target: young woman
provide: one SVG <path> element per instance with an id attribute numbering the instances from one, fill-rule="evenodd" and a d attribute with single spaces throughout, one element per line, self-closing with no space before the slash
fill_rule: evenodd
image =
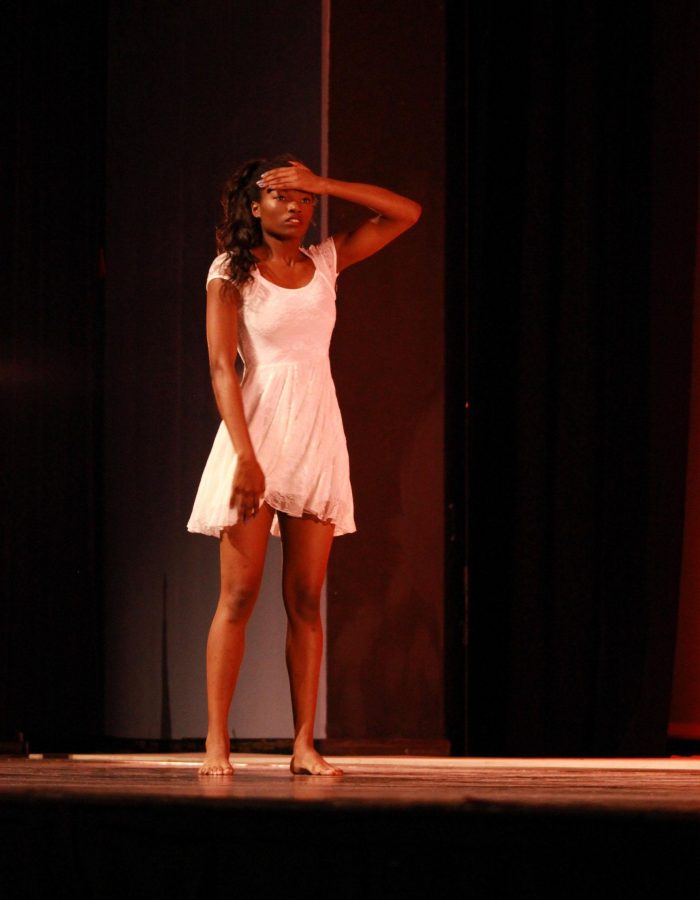
<path id="1" fill-rule="evenodd" d="M 380 250 L 416 222 L 422 210 L 418 204 L 381 187 L 320 177 L 296 160 L 280 159 L 248 161 L 234 173 L 223 193 L 224 216 L 216 234 L 220 253 L 212 263 L 207 283 L 207 338 L 213 390 L 222 420 L 200 483 L 188 529 L 219 537 L 221 589 L 207 644 L 208 731 L 203 775 L 230 775 L 228 715 L 243 654 L 246 625 L 258 595 L 269 533 L 281 536 L 283 547 L 282 595 L 288 619 L 286 654 L 291 689 L 295 737 L 290 767 L 293 774 L 338 775 L 342 772 L 324 760 L 313 747 L 313 732 L 323 640 L 320 612 L 320 598 L 333 536 L 355 531 L 346 442 L 327 355 L 335 319 L 335 284 L 337 273 Z M 336 234 L 316 246 L 302 247 L 318 195 L 326 194 L 370 208 L 374 214 L 353 231 Z M 237 352 L 245 365 L 240 385 L 235 368 Z"/>

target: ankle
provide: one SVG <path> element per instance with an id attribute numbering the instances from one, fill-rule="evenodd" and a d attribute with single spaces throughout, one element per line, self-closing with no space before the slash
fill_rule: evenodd
<path id="1" fill-rule="evenodd" d="M 294 741 L 293 747 L 294 753 L 304 752 L 309 750 L 313 751 L 315 748 L 313 738 L 303 735 L 305 736 L 297 736 Z"/>

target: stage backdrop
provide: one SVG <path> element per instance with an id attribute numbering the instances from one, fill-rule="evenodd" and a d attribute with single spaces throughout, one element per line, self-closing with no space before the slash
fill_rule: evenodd
<path id="1" fill-rule="evenodd" d="M 2 190 L 2 323 L 0 341 L 2 527 L 0 577 L 0 740 L 23 732 L 33 747 L 78 745 L 99 735 L 102 727 L 100 533 L 100 431 L 102 339 L 102 294 L 100 271 L 103 214 L 106 59 L 106 18 L 104 4 L 97 2 L 82 10 L 79 29 L 61 4 L 4 3 Z"/>
<path id="2" fill-rule="evenodd" d="M 217 541 L 185 533 L 185 525 L 218 420 L 209 382 L 204 331 L 204 278 L 213 255 L 220 183 L 231 166 L 252 155 L 290 151 L 318 170 L 326 147 L 332 176 L 386 184 L 423 202 L 427 213 L 417 228 L 378 257 L 341 277 L 332 360 L 349 443 L 359 534 L 338 539 L 330 557 L 328 631 L 329 733 L 336 737 L 442 737 L 442 235 L 442 9 L 432 2 L 407 18 L 402 4 L 325 3 L 309 1 L 236 4 L 221 1 L 203 4 L 119 3 L 111 8 L 107 190 L 107 283 L 104 428 L 106 660 L 106 734 L 130 737 L 198 737 L 205 733 L 204 645 L 218 590 Z M 262 593 L 252 623 L 231 724 L 237 737 L 284 737 L 293 734 L 284 659 L 284 617 L 279 589 L 280 544 L 274 538 Z M 330 83 L 322 79 L 322 27 L 330 11 Z M 357 222 L 363 213 L 330 203 L 333 228 Z M 321 696 L 318 733 L 325 730 L 325 701 Z M 323 142 L 322 99 L 329 131 L 328 145 Z"/>
<path id="3" fill-rule="evenodd" d="M 247 158 L 289 151 L 318 169 L 321 144 L 321 5 L 315 0 L 276 2 L 258 4 L 116 4 L 111 10 L 107 190 L 107 284 L 104 470 L 105 498 L 106 679 L 106 734 L 137 738 L 202 736 L 206 731 L 203 648 L 218 592 L 218 541 L 185 531 L 196 488 L 219 421 L 210 386 L 204 327 L 206 271 L 216 252 L 214 240 L 221 184 L 231 168 Z M 232 731 L 238 737 L 279 737 L 293 733 L 284 660 L 284 618 L 278 586 L 281 568 L 280 542 L 272 539 L 261 598 L 249 630 L 247 654 L 232 715 Z M 320 731 L 324 730 L 325 704 L 322 697 Z"/>
<path id="4" fill-rule="evenodd" d="M 698 114 L 698 11 L 695 2 L 619 4 L 573 1 L 502 8 L 492 4 L 472 3 L 470 23 L 470 435 L 470 734 L 473 753 L 521 755 L 655 755 L 665 753 L 671 687 L 682 547 L 697 202 Z"/>
<path id="5" fill-rule="evenodd" d="M 445 215 L 444 22 L 439 2 L 413 5 L 409 17 L 401 0 L 380 3 L 362 0 L 332 4 L 329 137 L 330 171 L 350 180 L 377 181 L 421 201 L 425 211 L 418 225 L 377 256 L 343 274 L 339 280 L 338 327 L 333 351 L 337 388 L 347 430 L 358 527 L 355 537 L 335 542 L 328 579 L 329 736 L 363 738 L 403 737 L 437 739 L 445 736 L 443 659 L 444 547 L 443 423 L 444 419 L 444 219 Z M 358 222 L 358 210 L 337 203 L 331 205 L 331 232 Z"/>
<path id="6" fill-rule="evenodd" d="M 696 245 L 694 297 L 692 372 L 684 537 L 680 599 L 669 735 L 676 739 L 700 741 L 700 609 L 700 490 L 700 239 Z M 700 236 L 700 219 L 696 228 Z M 700 154 L 697 161 L 700 171 Z"/>

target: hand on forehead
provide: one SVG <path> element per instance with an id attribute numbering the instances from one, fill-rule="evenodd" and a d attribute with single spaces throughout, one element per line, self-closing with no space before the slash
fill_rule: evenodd
<path id="1" fill-rule="evenodd" d="M 311 175 L 310 169 L 295 161 L 290 161 L 289 165 L 282 165 L 276 166 L 265 171 L 260 175 L 256 183 L 258 187 L 276 187 L 281 185 L 293 187 L 297 187 L 301 190 L 305 189 L 306 176 Z"/>

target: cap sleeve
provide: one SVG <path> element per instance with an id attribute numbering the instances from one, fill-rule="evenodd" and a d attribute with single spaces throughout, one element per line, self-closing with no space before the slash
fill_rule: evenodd
<path id="1" fill-rule="evenodd" d="M 331 286 L 334 287 L 338 275 L 337 268 L 337 255 L 334 241 L 331 235 L 319 244 L 310 246 L 307 251 L 317 267 L 328 280 Z"/>
<path id="2" fill-rule="evenodd" d="M 210 267 L 208 272 L 206 284 L 215 279 L 231 280 L 227 268 L 227 253 L 222 253 L 215 258 Z"/>

